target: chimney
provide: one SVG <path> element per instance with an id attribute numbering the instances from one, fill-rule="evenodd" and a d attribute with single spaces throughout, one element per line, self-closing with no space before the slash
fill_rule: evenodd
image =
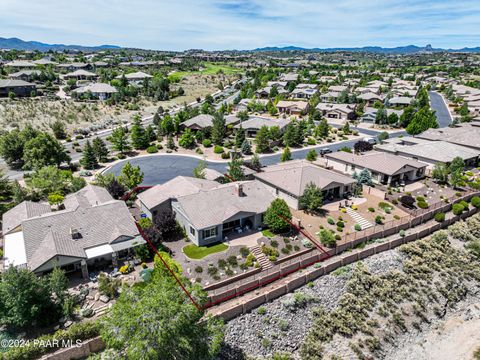
<path id="1" fill-rule="evenodd" d="M 72 228 L 70 228 L 70 233 L 71 237 L 73 240 L 80 239 L 81 237 L 81 235 L 78 229 Z"/>
<path id="2" fill-rule="evenodd" d="M 237 183 L 236 186 L 237 195 L 240 197 L 244 196 L 243 188 L 243 184 L 239 183 Z"/>

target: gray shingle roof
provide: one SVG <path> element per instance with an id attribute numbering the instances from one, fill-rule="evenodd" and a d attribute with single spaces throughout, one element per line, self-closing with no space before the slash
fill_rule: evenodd
<path id="1" fill-rule="evenodd" d="M 4 235 L 21 225 L 24 220 L 51 212 L 50 205 L 45 203 L 38 203 L 30 201 L 24 201 L 8 211 L 3 214 L 2 223 L 2 230 Z"/>
<path id="2" fill-rule="evenodd" d="M 247 181 L 239 183 L 243 186 L 244 196 L 238 196 L 237 183 L 229 183 L 210 190 L 203 191 L 178 198 L 176 204 L 183 213 L 195 228 L 200 229 L 208 228 L 226 221 L 239 213 L 247 213 L 256 214 L 265 212 L 269 205 L 274 199 L 273 193 L 269 192 L 265 185 L 258 181 Z"/>
<path id="3" fill-rule="evenodd" d="M 219 186 L 219 183 L 214 181 L 194 178 L 192 177 L 179 176 L 163 184 L 157 185 L 139 194 L 137 197 L 148 209 L 152 209 L 170 199 L 175 199 L 179 197 L 196 193 L 202 190 L 207 190 Z"/>
<path id="4" fill-rule="evenodd" d="M 350 177 L 327 170 L 314 165 L 307 161 L 303 160 L 295 160 L 262 168 L 263 172 L 253 175 L 258 179 L 274 186 L 297 197 L 301 196 L 309 183 L 313 183 L 322 189 L 336 184 L 344 186 L 345 185 L 353 184 L 356 181 Z"/>
<path id="5" fill-rule="evenodd" d="M 241 127 L 246 130 L 251 129 L 255 129 L 257 130 L 264 126 L 270 127 L 277 126 L 282 129 L 289 124 L 290 120 L 288 119 L 283 119 L 281 118 L 277 119 L 261 117 L 250 117 L 248 120 L 244 121 L 240 124 L 234 126 L 234 128 L 239 128 Z"/>
<path id="6" fill-rule="evenodd" d="M 36 85 L 22 80 L 10 79 L 0 79 L 0 88 L 9 87 L 21 87 L 30 86 L 34 86 Z"/>
<path id="7" fill-rule="evenodd" d="M 413 169 L 418 169 L 426 166 L 427 165 L 417 161 L 398 156 L 383 152 L 373 151 L 367 152 L 361 155 L 359 155 L 342 151 L 324 155 L 328 159 L 337 160 L 345 163 L 350 164 L 376 172 L 389 175 L 394 175 L 400 172 L 409 171 Z"/>

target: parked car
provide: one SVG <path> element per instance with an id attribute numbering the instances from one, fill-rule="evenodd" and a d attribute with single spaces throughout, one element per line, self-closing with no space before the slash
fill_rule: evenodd
<path id="1" fill-rule="evenodd" d="M 322 148 L 324 149 L 320 149 L 319 152 L 320 155 L 323 156 L 326 154 L 332 153 L 332 150 L 329 148 Z"/>

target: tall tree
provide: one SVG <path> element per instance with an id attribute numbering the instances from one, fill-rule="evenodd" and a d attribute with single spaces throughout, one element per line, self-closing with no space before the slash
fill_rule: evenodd
<path id="1" fill-rule="evenodd" d="M 228 171 L 230 178 L 234 181 L 239 181 L 244 180 L 245 177 L 244 172 L 242 168 L 243 162 L 242 160 L 238 158 L 233 158 L 228 164 Z"/>
<path id="2" fill-rule="evenodd" d="M 438 128 L 438 124 L 436 119 L 435 112 L 431 110 L 427 107 L 423 107 L 415 114 L 412 120 L 406 129 L 407 133 L 411 135 L 416 135 L 421 133 L 431 128 Z"/>
<path id="3" fill-rule="evenodd" d="M 250 161 L 250 168 L 251 168 L 256 171 L 260 171 L 261 167 L 262 167 L 259 156 L 255 153 L 252 157 Z"/>
<path id="4" fill-rule="evenodd" d="M 100 137 L 97 137 L 93 139 L 92 143 L 93 151 L 98 162 L 104 162 L 108 161 L 108 157 L 109 153 L 108 149 L 105 143 Z"/>
<path id="5" fill-rule="evenodd" d="M 125 352 L 127 357 L 133 360 L 154 359 L 173 360 L 178 359 L 191 360 L 215 358 L 220 349 L 223 337 L 221 322 L 205 315 L 204 311 L 198 311 L 192 303 L 187 299 L 179 286 L 167 272 L 158 270 L 161 265 L 157 260 L 151 281 L 142 286 L 136 286 L 126 289 L 118 299 L 105 319 L 101 332 L 102 338 L 108 346 Z M 193 293 L 198 302 L 204 302 L 205 295 L 198 285 L 191 285 L 188 281 L 184 281 L 188 290 Z M 173 262 L 165 252 L 161 257 L 166 257 L 169 263 Z"/>
<path id="6" fill-rule="evenodd" d="M 140 150 L 146 149 L 149 145 L 150 141 L 143 126 L 141 122 L 140 116 L 136 116 L 134 119 L 134 122 L 131 129 L 131 141 L 132 145 L 135 149 Z"/>
<path id="7" fill-rule="evenodd" d="M 132 166 L 130 162 L 127 162 L 123 167 L 120 174 L 119 178 L 119 182 L 127 188 L 132 189 L 141 184 L 145 175 L 141 171 L 139 166 Z"/>
<path id="8" fill-rule="evenodd" d="M 211 138 L 213 143 L 217 145 L 222 145 L 225 136 L 226 126 L 224 115 L 221 113 L 215 113 L 213 116 Z"/>
<path id="9" fill-rule="evenodd" d="M 235 146 L 238 148 L 240 148 L 245 140 L 246 139 L 245 130 L 240 126 L 237 130 L 235 134 Z"/>
<path id="10" fill-rule="evenodd" d="M 269 130 L 267 126 L 262 126 L 259 130 L 256 135 L 255 141 L 256 145 L 256 152 L 259 153 L 264 153 L 270 150 L 269 135 Z"/>
<path id="11" fill-rule="evenodd" d="M 317 160 L 318 155 L 315 149 L 310 149 L 306 156 L 306 160 L 310 161 L 312 162 Z"/>
<path id="12" fill-rule="evenodd" d="M 278 199 L 273 200 L 269 207 L 267 209 L 265 213 L 264 220 L 265 224 L 274 232 L 278 233 L 283 232 L 289 229 L 290 225 L 284 218 L 291 220 L 292 217 L 290 209 L 284 199 L 276 198 Z"/>
<path id="13" fill-rule="evenodd" d="M 251 154 L 252 151 L 250 142 L 249 141 L 245 139 L 242 144 L 241 149 L 241 150 L 243 154 L 247 155 Z"/>
<path id="14" fill-rule="evenodd" d="M 40 133 L 39 135 L 25 143 L 23 158 L 24 164 L 23 169 L 38 169 L 45 166 L 52 165 L 58 166 L 65 162 L 69 162 L 70 158 L 67 153 L 63 145 L 51 135 L 46 133 Z"/>
<path id="15" fill-rule="evenodd" d="M 97 159 L 95 155 L 94 150 L 89 140 L 87 140 L 84 146 L 82 156 L 82 160 L 81 158 L 80 163 L 85 169 L 90 170 L 95 169 L 98 165 Z"/>
<path id="16" fill-rule="evenodd" d="M 112 144 L 113 149 L 117 151 L 122 155 L 123 155 L 131 149 L 128 139 L 128 135 L 126 131 L 123 127 L 116 127 L 112 132 L 108 139 Z"/>
<path id="17" fill-rule="evenodd" d="M 323 200 L 322 190 L 317 186 L 313 183 L 309 183 L 305 188 L 303 193 L 299 199 L 299 204 L 300 208 L 305 209 L 310 212 L 314 212 L 320 210 L 321 206 L 322 206 Z"/>

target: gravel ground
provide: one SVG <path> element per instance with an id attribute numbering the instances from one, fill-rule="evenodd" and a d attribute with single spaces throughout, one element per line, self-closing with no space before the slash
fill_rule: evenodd
<path id="1" fill-rule="evenodd" d="M 333 309 L 344 292 L 349 276 L 348 267 L 343 271 L 324 276 L 290 294 L 285 295 L 250 312 L 237 317 L 226 324 L 225 333 L 225 346 L 219 359 L 241 359 L 243 354 L 255 356 L 268 356 L 276 352 L 282 352 L 295 353 L 299 348 L 312 323 L 312 308 L 322 305 L 327 309 Z M 368 258 L 363 261 L 368 267 L 372 273 L 379 273 L 401 268 L 401 257 L 395 249 Z M 287 306 L 294 298 L 296 293 L 302 293 L 311 300 L 301 308 L 293 308 Z"/>

